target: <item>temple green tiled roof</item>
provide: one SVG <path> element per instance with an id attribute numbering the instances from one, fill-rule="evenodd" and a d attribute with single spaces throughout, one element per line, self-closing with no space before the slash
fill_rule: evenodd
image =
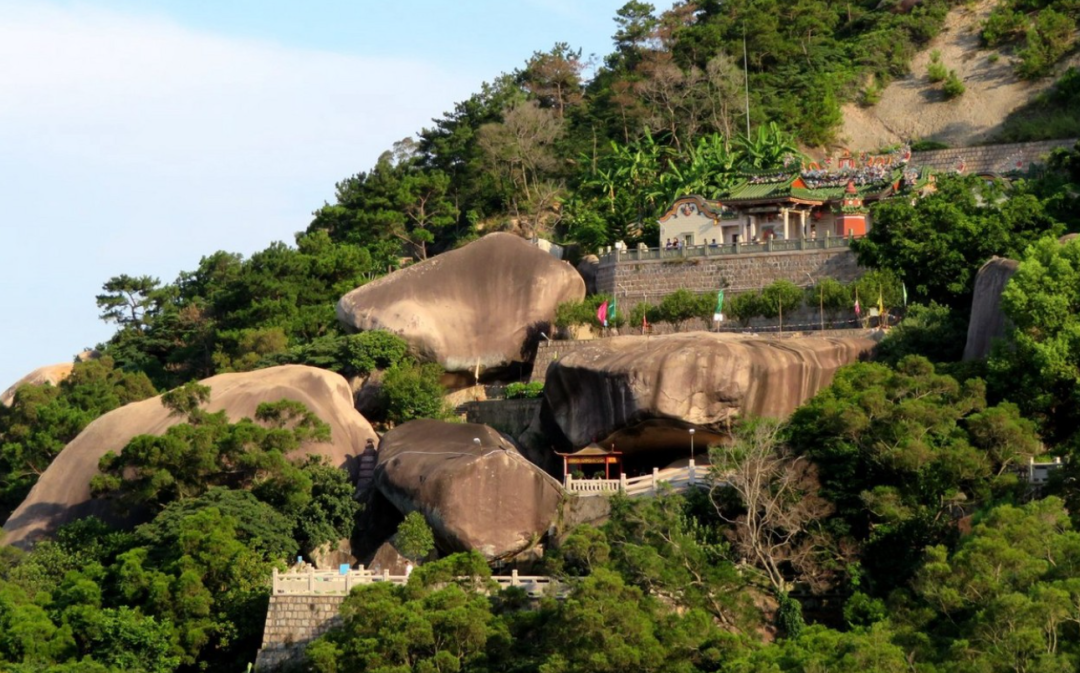
<path id="1" fill-rule="evenodd" d="M 766 199 L 787 196 L 791 191 L 791 184 L 795 177 L 786 181 L 774 183 L 751 184 L 746 182 L 733 188 L 730 193 L 720 198 L 721 202 Z"/>
<path id="2" fill-rule="evenodd" d="M 754 183 L 748 180 L 737 185 L 719 199 L 723 204 L 732 203 L 790 198 L 812 201 L 830 201 L 844 198 L 847 183 L 813 188 L 793 186 L 801 180 L 800 176 L 795 174 L 776 181 Z M 856 191 L 864 199 L 881 197 L 891 192 L 893 184 L 902 177 L 902 172 L 898 170 L 891 174 L 888 180 L 860 185 L 856 185 Z"/>

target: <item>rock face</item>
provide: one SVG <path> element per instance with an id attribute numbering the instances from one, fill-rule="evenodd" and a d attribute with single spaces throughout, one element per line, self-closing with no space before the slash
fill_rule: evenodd
<path id="1" fill-rule="evenodd" d="M 523 457 L 509 440 L 487 426 L 426 420 L 418 420 L 401 425 L 385 435 L 380 445 L 376 481 L 379 491 L 404 514 L 413 511 L 422 512 L 435 533 L 440 547 L 446 551 L 477 550 L 489 559 L 506 558 L 532 547 L 548 529 L 554 519 L 561 495 L 560 484 Z"/>
<path id="2" fill-rule="evenodd" d="M 1001 307 L 1001 295 L 1006 284 L 1018 268 L 1019 264 L 1016 260 L 994 257 L 981 267 L 976 276 L 971 314 L 963 357 L 965 361 L 985 358 L 990 354 L 992 339 L 1004 337 L 1006 329 L 1006 319 Z"/>
<path id="3" fill-rule="evenodd" d="M 548 369 L 545 387 L 546 402 L 555 422 L 572 445 L 580 448 L 594 441 L 615 440 L 618 449 L 628 453 L 673 445 L 688 446 L 687 428 L 697 428 L 700 449 L 713 437 L 726 435 L 731 420 L 744 415 L 783 417 L 831 382 L 838 368 L 867 356 L 877 343 L 871 336 L 832 338 L 811 337 L 779 339 L 698 332 L 653 337 L 626 336 L 601 340 L 563 356 Z"/>
<path id="4" fill-rule="evenodd" d="M 43 474 L 26 499 L 3 525 L 3 543 L 26 547 L 61 524 L 90 515 L 116 520 L 106 501 L 91 499 L 89 485 L 101 457 L 109 450 L 118 452 L 135 436 L 141 434 L 160 434 L 183 419 L 172 416 L 156 397 L 119 408 L 97 419 L 67 445 Z M 321 454 L 328 457 L 331 464 L 350 470 L 355 479 L 358 459 L 368 440 L 378 441 L 378 437 L 367 421 L 353 408 L 351 391 L 345 379 L 329 371 L 311 367 L 291 365 L 245 373 L 223 374 L 201 381 L 212 389 L 208 411 L 224 410 L 232 421 L 254 416 L 259 403 L 289 399 L 303 403 L 331 427 L 331 442 L 304 446 L 297 455 Z"/>
<path id="5" fill-rule="evenodd" d="M 73 367 L 73 363 L 61 363 L 37 368 L 13 384 L 0 395 L 0 405 L 9 406 L 13 403 L 15 394 L 18 388 L 24 385 L 39 385 L 47 383 L 57 385 L 71 374 Z"/>
<path id="6" fill-rule="evenodd" d="M 73 370 L 74 363 L 60 363 L 41 367 L 20 379 L 0 395 L 0 405 L 9 406 L 13 403 L 15 393 L 21 385 L 40 385 L 46 383 L 57 385 L 68 377 Z M 76 356 L 76 361 L 83 362 L 99 358 L 100 354 L 97 350 L 89 349 L 83 351 Z"/>
<path id="7" fill-rule="evenodd" d="M 347 293 L 337 304 L 338 320 L 358 330 L 384 329 L 401 335 L 422 359 L 439 363 L 446 371 L 473 372 L 478 364 L 486 371 L 528 361 L 540 331 L 548 331 L 558 303 L 582 300 L 586 287 L 576 270 L 513 234 L 495 233 L 455 250 L 401 270 Z"/>
<path id="8" fill-rule="evenodd" d="M 595 294 L 597 290 L 596 287 L 596 279 L 599 269 L 599 257 L 595 255 L 587 255 L 581 259 L 576 267 L 585 284 L 587 294 Z"/>

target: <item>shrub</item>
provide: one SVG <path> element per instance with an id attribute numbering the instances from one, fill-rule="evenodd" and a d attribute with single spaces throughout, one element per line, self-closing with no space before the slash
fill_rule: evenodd
<path id="1" fill-rule="evenodd" d="M 696 295 L 683 287 L 663 298 L 658 309 L 658 319 L 668 322 L 678 329 L 687 321 L 696 317 L 702 317 L 711 316 L 715 305 L 715 298 L 709 295 Z"/>
<path id="2" fill-rule="evenodd" d="M 1072 37 L 1075 27 L 1075 21 L 1068 16 L 1048 8 L 1041 11 L 1034 24 L 1027 30 L 1025 47 L 1017 52 L 1021 60 L 1017 67 L 1017 75 L 1025 79 L 1035 79 L 1048 75 L 1056 62 L 1069 51 L 1072 45 Z"/>
<path id="3" fill-rule="evenodd" d="M 927 75 L 930 82 L 935 83 L 944 81 L 948 76 L 948 69 L 942 62 L 932 61 L 927 68 Z"/>
<path id="4" fill-rule="evenodd" d="M 762 290 L 760 303 L 762 316 L 766 318 L 779 318 L 781 327 L 784 313 L 789 313 L 795 310 L 803 303 L 803 290 L 789 280 L 777 280 Z"/>
<path id="5" fill-rule="evenodd" d="M 349 369 L 361 374 L 368 373 L 377 369 L 388 369 L 404 361 L 408 353 L 408 345 L 402 338 L 390 332 L 379 330 L 374 330 L 346 336 L 341 346 L 341 361 Z"/>
<path id="6" fill-rule="evenodd" d="M 576 326 L 583 326 L 587 325 L 599 330 L 602 326 L 597 316 L 597 312 L 600 306 L 606 301 L 610 304 L 612 297 L 608 295 L 590 295 L 580 302 L 563 302 L 557 308 L 554 322 L 556 327 L 564 329 Z M 614 319 L 609 315 L 608 323 L 609 327 L 618 327 L 625 324 L 625 318 L 621 309 L 617 305 Z"/>
<path id="7" fill-rule="evenodd" d="M 831 327 L 840 312 L 853 306 L 853 302 L 851 298 L 851 290 L 843 284 L 833 278 L 822 278 L 813 286 L 805 289 L 805 301 L 806 305 L 819 311 L 823 309 Z"/>
<path id="8" fill-rule="evenodd" d="M 954 99 L 964 94 L 967 89 L 957 74 L 955 70 L 951 70 L 943 86 L 943 91 L 947 99 Z"/>
<path id="9" fill-rule="evenodd" d="M 935 83 L 943 81 L 948 76 L 947 68 L 941 59 L 941 55 L 940 51 L 935 49 L 931 53 L 930 58 L 930 62 L 927 68 L 927 74 L 930 82 Z"/>
<path id="10" fill-rule="evenodd" d="M 919 139 L 912 142 L 910 146 L 912 151 L 926 151 L 944 149 L 949 149 L 950 146 L 946 143 L 934 140 Z"/>
<path id="11" fill-rule="evenodd" d="M 401 423 L 416 419 L 427 418 L 443 419 L 451 414 L 443 398 L 445 391 L 441 383 L 442 368 L 435 364 L 418 365 L 411 363 L 402 363 L 387 370 L 380 392 L 381 401 L 387 411 L 387 420 L 396 423 Z"/>
<path id="12" fill-rule="evenodd" d="M 433 533 L 424 516 L 419 512 L 415 511 L 408 514 L 398 527 L 393 539 L 393 546 L 405 557 L 414 561 L 419 561 L 427 557 L 435 548 Z"/>
<path id="13" fill-rule="evenodd" d="M 980 36 L 985 46 L 994 47 L 1019 39 L 1023 33 L 1025 24 L 1025 18 L 1023 14 L 1015 11 L 1006 4 L 1000 4 L 993 10 L 983 26 Z"/>
<path id="14" fill-rule="evenodd" d="M 507 399 L 532 399 L 539 398 L 543 393 L 543 383 L 539 381 L 524 383 L 516 382 L 508 384 L 505 389 L 505 395 Z"/>
<path id="15" fill-rule="evenodd" d="M 747 291 L 735 295 L 726 301 L 725 306 L 725 314 L 732 319 L 738 321 L 743 328 L 748 327 L 752 319 L 760 315 L 762 311 L 760 294 L 756 291 Z"/>

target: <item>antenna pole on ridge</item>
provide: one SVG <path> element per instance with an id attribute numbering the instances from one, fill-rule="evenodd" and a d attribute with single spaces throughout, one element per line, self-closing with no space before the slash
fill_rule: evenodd
<path id="1" fill-rule="evenodd" d="M 745 23 L 743 27 L 744 59 L 744 77 L 745 93 L 747 138 L 749 139 L 750 135 L 750 106 L 749 91 L 748 68 L 747 42 L 746 37 Z"/>

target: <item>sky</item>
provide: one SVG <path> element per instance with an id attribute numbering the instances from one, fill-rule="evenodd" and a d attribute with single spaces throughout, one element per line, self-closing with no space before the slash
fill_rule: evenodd
<path id="1" fill-rule="evenodd" d="M 394 3 L 383 0 L 0 0 L 0 391 L 39 366 L 69 361 L 82 349 L 106 341 L 116 328 L 99 320 L 95 299 L 106 279 L 121 274 L 153 276 L 170 283 L 179 272 L 196 268 L 201 257 L 222 250 L 249 255 L 278 240 L 291 243 L 343 178 L 368 169 L 393 142 L 415 134 L 494 77 L 522 66 L 531 54 L 562 41 L 601 57 L 611 51 L 612 17 L 625 0 L 416 0 Z"/>

